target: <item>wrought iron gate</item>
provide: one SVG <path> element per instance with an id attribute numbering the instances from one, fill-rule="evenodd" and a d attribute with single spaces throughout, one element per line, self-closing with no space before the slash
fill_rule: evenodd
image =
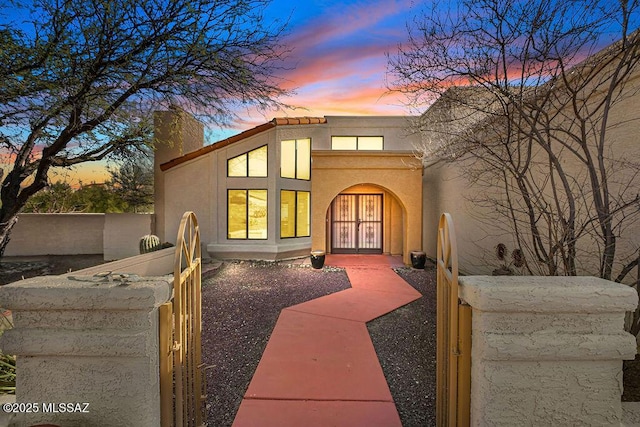
<path id="1" fill-rule="evenodd" d="M 173 299 L 159 308 L 161 423 L 162 427 L 204 426 L 206 417 L 206 381 L 201 360 L 201 255 L 199 228 L 194 212 L 185 212 L 182 218 L 177 238 L 174 265 Z"/>
<path id="2" fill-rule="evenodd" d="M 436 411 L 437 425 L 441 427 L 448 426 L 469 426 L 470 422 L 471 350 L 471 307 L 461 302 L 458 297 L 458 263 L 456 241 L 454 227 L 450 214 L 444 212 L 440 219 L 438 230 L 437 257 L 437 377 L 436 382 L 437 392 Z"/>
<path id="3" fill-rule="evenodd" d="M 383 199 L 381 194 L 339 194 L 332 203 L 332 253 L 372 253 L 377 254 L 382 253 L 383 205 Z"/>

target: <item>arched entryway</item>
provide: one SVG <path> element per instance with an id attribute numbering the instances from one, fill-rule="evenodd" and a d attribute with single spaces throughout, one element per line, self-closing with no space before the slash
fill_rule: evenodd
<path id="1" fill-rule="evenodd" d="M 380 254 L 403 255 L 403 214 L 404 209 L 401 204 L 393 194 L 381 187 L 369 184 L 360 184 L 343 190 L 333 199 L 327 212 L 327 248 L 331 253 L 342 254 Z"/>
<path id="2" fill-rule="evenodd" d="M 422 167 L 411 153 L 362 153 L 322 151 L 312 153 L 312 250 L 325 250 L 328 254 L 339 245 L 334 245 L 336 233 L 351 233 L 352 240 L 346 243 L 352 247 L 340 247 L 336 249 L 360 253 L 378 253 L 402 255 L 404 264 L 410 264 L 410 251 L 422 249 Z M 336 222 L 335 217 L 336 201 L 348 200 L 348 203 L 363 204 L 358 207 L 359 211 L 348 214 L 343 218 L 346 222 Z M 375 220 L 376 214 L 372 217 L 373 222 L 366 222 L 368 214 L 361 215 L 368 205 L 381 210 L 380 219 Z M 381 240 L 371 242 L 375 247 L 359 244 L 367 239 L 367 231 L 370 239 L 378 231 Z M 381 206 L 375 206 L 378 201 L 382 201 Z M 381 225 L 376 231 L 376 221 Z M 360 240 L 353 246 L 355 238 Z M 363 195 L 375 196 L 369 199 Z M 344 229 L 351 226 L 351 231 Z"/>

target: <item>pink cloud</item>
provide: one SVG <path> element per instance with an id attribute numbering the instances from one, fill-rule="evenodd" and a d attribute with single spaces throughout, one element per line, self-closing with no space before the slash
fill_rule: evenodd
<path id="1" fill-rule="evenodd" d="M 382 25 L 385 20 L 401 13 L 411 6 L 409 2 L 386 1 L 375 3 L 359 3 L 351 5 L 341 5 L 327 9 L 314 18 L 292 30 L 284 42 L 293 50 L 287 63 L 291 70 L 283 74 L 283 78 L 287 80 L 286 88 L 301 87 L 308 83 L 347 77 L 349 73 L 358 73 L 358 62 L 376 56 L 386 65 L 385 53 L 405 36 L 403 28 L 405 18 L 401 17 L 402 26 L 394 25 L 390 30 L 388 26 Z"/>

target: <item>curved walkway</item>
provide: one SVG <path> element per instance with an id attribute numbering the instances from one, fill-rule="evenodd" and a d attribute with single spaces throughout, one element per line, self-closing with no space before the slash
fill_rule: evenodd
<path id="1" fill-rule="evenodd" d="M 234 427 L 257 426 L 318 426 L 378 426 L 383 427 L 401 426 L 399 417 L 367 330 L 365 323 L 420 298 L 421 294 L 391 270 L 392 266 L 402 266 L 400 259 L 379 255 L 327 255 L 326 265 L 345 267 L 352 288 L 284 309 L 280 315 L 234 421 Z"/>

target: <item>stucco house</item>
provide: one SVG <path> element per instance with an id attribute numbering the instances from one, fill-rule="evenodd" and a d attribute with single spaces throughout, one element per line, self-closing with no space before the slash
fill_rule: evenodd
<path id="1" fill-rule="evenodd" d="M 442 132 L 425 131 L 419 123 L 443 121 L 445 128 L 453 122 L 458 128 L 479 138 L 500 133 L 502 123 L 468 105 L 473 94 L 490 111 L 495 98 L 485 96 L 476 88 L 453 88 L 420 116 L 336 116 L 275 119 L 213 144 L 205 146 L 203 126 L 184 112 L 158 112 L 155 117 L 156 157 L 155 189 L 156 233 L 165 241 L 175 235 L 179 219 L 185 210 L 194 210 L 199 218 L 204 251 L 216 258 L 281 259 L 308 255 L 311 250 L 323 250 L 329 253 L 376 253 L 400 255 L 408 265 L 412 250 L 422 250 L 435 259 L 438 218 L 442 212 L 451 212 L 456 225 L 461 271 L 472 274 L 488 274 L 501 263 L 492 255 L 497 244 L 504 242 L 511 250 L 519 245 L 504 216 L 496 215 L 496 205 L 474 203 L 473 199 L 492 189 L 475 185 L 469 174 L 472 159 L 434 162 L 432 158 L 417 159 L 416 148 L 433 139 L 446 142 L 455 135 L 447 129 Z M 612 99 L 606 134 L 608 156 L 617 159 L 610 167 L 612 174 L 608 184 L 617 197 L 624 193 L 631 196 L 630 207 L 637 206 L 637 161 L 640 157 L 640 146 L 637 142 L 640 71 L 635 65 Z M 580 63 L 570 75 L 589 77 L 575 100 L 585 111 L 598 104 L 616 63 L 615 50 L 607 48 Z M 640 221 L 626 222 L 624 233 L 616 230 L 621 263 L 628 263 L 636 259 L 640 245 Z M 563 141 L 565 131 L 576 124 L 570 102 L 549 106 L 556 111 L 550 128 L 559 130 L 551 136 L 558 141 Z M 563 153 L 560 160 L 570 176 L 584 177 L 580 164 Z M 583 238 L 579 250 L 598 254 L 598 241 Z M 588 256 L 578 268 L 578 274 L 597 274 Z M 563 100 L 563 85 L 548 82 L 556 91 L 554 99 Z M 543 167 L 536 181 L 548 182 L 548 172 Z M 532 156 L 541 165 L 548 163 L 544 153 Z M 597 114 L 589 125 L 595 130 L 601 126 Z M 586 206 L 583 215 L 587 224 L 592 213 Z M 554 191 L 550 184 L 540 191 Z M 623 215 L 639 216 L 638 210 Z"/>
<path id="2" fill-rule="evenodd" d="M 275 119 L 214 144 L 204 146 L 203 126 L 184 112 L 157 112 L 155 119 L 156 154 L 155 159 L 156 231 L 164 241 L 175 235 L 179 219 L 185 210 L 193 210 L 199 219 L 203 249 L 216 259 L 260 259 L 275 260 L 309 255 L 311 250 L 322 250 L 328 253 L 364 253 L 402 255 L 405 263 L 409 263 L 410 251 L 422 249 L 422 164 L 414 155 L 413 148 L 419 137 L 409 131 L 411 117 L 344 117 L 336 116 Z"/>

